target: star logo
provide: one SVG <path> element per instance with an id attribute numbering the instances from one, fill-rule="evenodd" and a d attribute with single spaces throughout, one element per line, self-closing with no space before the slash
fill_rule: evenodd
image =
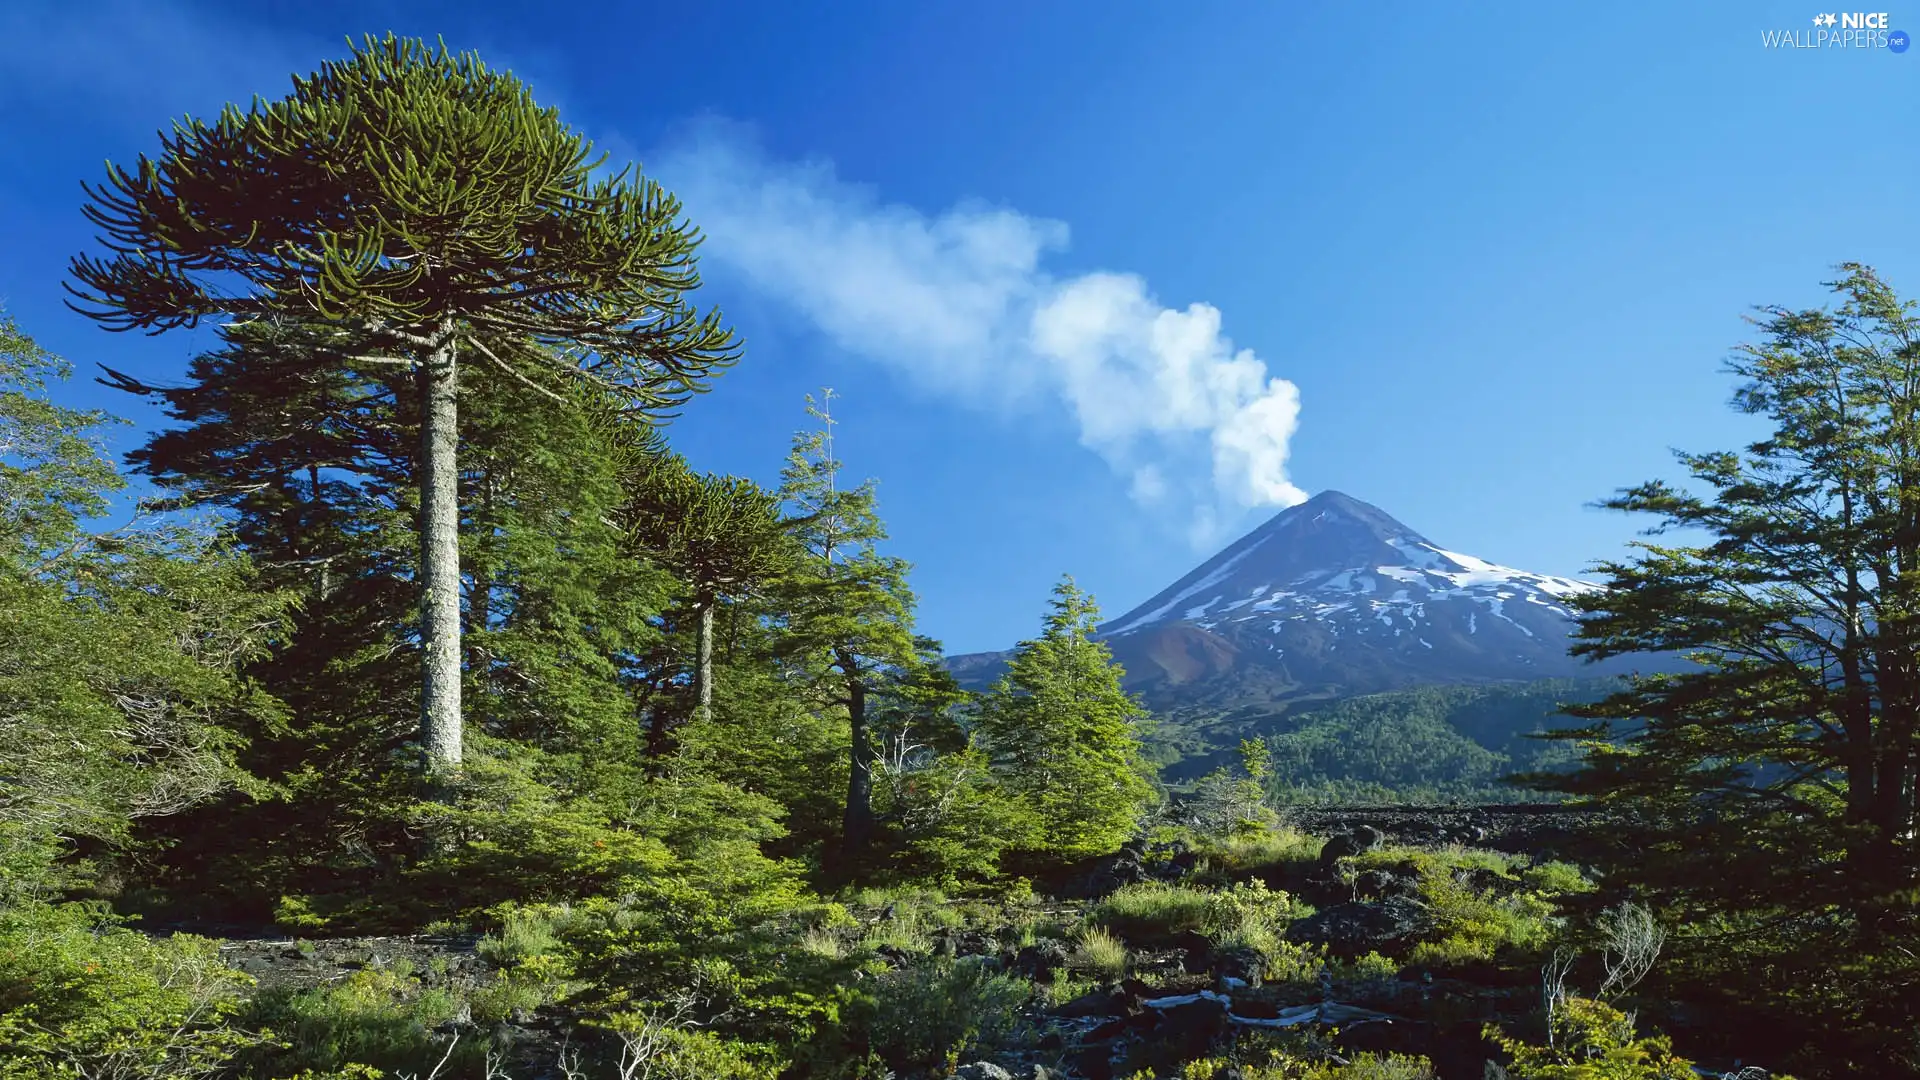
<path id="1" fill-rule="evenodd" d="M 1825 25 L 1830 28 L 1834 26 L 1837 20 L 1835 14 L 1829 13 L 1824 15 Z"/>

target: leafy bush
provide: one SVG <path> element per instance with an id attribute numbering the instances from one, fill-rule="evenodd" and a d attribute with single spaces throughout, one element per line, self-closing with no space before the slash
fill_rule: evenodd
<path id="1" fill-rule="evenodd" d="M 240 1020 L 271 1029 L 281 1038 L 276 1046 L 253 1049 L 244 1059 L 253 1076 L 285 1076 L 301 1069 L 327 1073 L 358 1064 L 389 1072 L 404 1070 L 424 1074 L 446 1054 L 445 1080 L 481 1076 L 487 1047 L 483 1040 L 465 1041 L 450 1048 L 433 1034 L 436 1026 L 472 1016 L 472 1006 L 448 989 L 426 987 L 400 969 L 358 969 L 338 983 L 307 989 L 281 987 L 261 993 L 249 1003 Z"/>
<path id="2" fill-rule="evenodd" d="M 1516 1080 L 1694 1080 L 1696 1074 L 1690 1062 L 1674 1055 L 1666 1036 L 1636 1037 L 1633 1018 L 1604 1003 L 1584 998 L 1561 998 L 1549 1019 L 1549 1045 L 1538 1046 L 1519 1041 L 1490 1024 L 1485 1033 L 1514 1058 L 1508 1073 Z"/>
<path id="3" fill-rule="evenodd" d="M 1567 891 L 1586 891 L 1592 887 L 1572 867 L 1554 862 L 1535 869 L 1525 857 L 1455 845 L 1431 849 L 1390 845 L 1341 860 L 1341 878 L 1349 884 L 1365 870 L 1378 869 L 1415 879 L 1419 898 L 1427 905 L 1435 924 L 1434 939 L 1417 945 L 1410 958 L 1414 963 L 1445 967 L 1489 961 L 1505 950 L 1533 951 L 1545 945 L 1560 924 L 1553 899 Z"/>
<path id="4" fill-rule="evenodd" d="M 0 910 L 0 1076 L 8 1080 L 68 1076 L 109 1076 L 133 1080 L 208 1077 L 224 1069 L 241 1052 L 265 1043 L 267 1036 L 229 1024 L 239 1007 L 238 993 L 250 980 L 220 964 L 216 942 L 188 935 L 152 940 L 80 905 L 54 905 L 28 901 Z"/>
<path id="5" fill-rule="evenodd" d="M 876 993 L 876 1007 L 869 1026 L 871 1050 L 890 1067 L 903 1071 L 955 1065 L 960 1056 L 981 1047 L 998 1046 L 1020 1031 L 1020 1009 L 1033 990 L 1024 980 L 994 973 L 978 962 L 941 960 L 888 973 L 881 977 Z"/>
<path id="6" fill-rule="evenodd" d="M 1244 879 L 1282 865 L 1308 865 L 1317 859 L 1323 841 L 1290 826 L 1277 825 L 1262 830 L 1222 835 L 1203 834 L 1195 838 L 1194 846 L 1199 857 L 1193 876 L 1198 880 L 1215 884 Z"/>
<path id="7" fill-rule="evenodd" d="M 1282 1058 L 1258 1065 L 1240 1065 L 1221 1059 L 1206 1059 L 1190 1063 L 1179 1073 L 1179 1080 L 1225 1080 L 1229 1077 L 1237 1077 L 1241 1080 L 1433 1080 L 1435 1074 L 1430 1063 L 1424 1058 L 1395 1054 L 1381 1055 L 1363 1053 L 1348 1061 L 1328 1059 Z"/>

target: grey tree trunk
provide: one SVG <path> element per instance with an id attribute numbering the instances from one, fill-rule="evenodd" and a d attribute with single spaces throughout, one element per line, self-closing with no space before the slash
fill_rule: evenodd
<path id="1" fill-rule="evenodd" d="M 711 700 L 713 681 L 713 669 L 714 603 L 710 600 L 703 600 L 700 604 L 696 668 L 696 683 L 697 699 L 695 717 L 698 722 L 705 723 L 711 720 Z"/>
<path id="2" fill-rule="evenodd" d="M 430 773 L 441 778 L 457 770 L 462 763 L 461 639 L 457 441 L 458 431 L 456 355 L 449 327 L 442 327 L 435 347 L 418 373 L 423 409 L 422 431 L 420 569 L 423 658 L 423 706 L 421 734 Z"/>

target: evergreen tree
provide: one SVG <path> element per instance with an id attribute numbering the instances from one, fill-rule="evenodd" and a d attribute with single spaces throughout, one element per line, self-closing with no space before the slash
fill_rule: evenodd
<path id="1" fill-rule="evenodd" d="M 123 842 L 131 820 L 175 814 L 248 778 L 234 767 L 239 715 L 272 723 L 280 706 L 237 672 L 279 629 L 290 597 L 257 588 L 250 564 L 219 536 L 195 525 L 163 522 L 144 515 L 110 532 L 88 532 L 87 523 L 104 515 L 124 483 L 97 446 L 96 433 L 108 416 L 62 408 L 45 398 L 47 383 L 68 377 L 67 366 L 0 317 L 0 903 L 69 880 L 55 868 L 79 840 Z"/>
<path id="2" fill-rule="evenodd" d="M 692 257 L 698 236 L 678 220 L 679 204 L 651 181 L 593 177 L 599 165 L 587 143 L 509 74 L 490 71 L 476 58 L 388 36 L 299 79 L 288 97 L 177 124 L 156 161 L 143 156 L 134 171 L 113 167 L 86 212 L 104 234 L 111 258 L 75 257 L 72 268 L 79 309 L 116 329 L 192 327 L 204 318 L 327 320 L 336 333 L 331 361 L 341 366 L 388 365 L 411 375 L 420 424 L 420 597 L 423 679 L 421 734 L 430 770 L 443 775 L 462 761 L 457 368 L 462 355 L 483 360 L 533 392 L 561 398 L 555 388 L 584 383 L 616 395 L 634 409 L 659 409 L 684 399 L 733 356 L 733 339 L 716 314 L 698 315 L 683 297 L 698 284 Z"/>
<path id="3" fill-rule="evenodd" d="M 1034 852 L 1050 858 L 1069 860 L 1114 851 L 1132 836 L 1153 794 L 1135 725 L 1145 713 L 1121 687 L 1122 672 L 1104 644 L 1092 640 L 1098 624 L 1098 606 L 1067 577 L 1057 587 L 1041 637 L 1019 643 L 1007 673 L 982 700 L 976 722 L 981 741 L 1005 784 L 1031 811 L 1040 829 Z"/>
<path id="4" fill-rule="evenodd" d="M 346 370 L 331 362 L 327 326 L 260 321 L 225 330 L 226 345 L 194 360 L 187 385 L 161 390 L 121 378 L 120 386 L 153 394 L 180 425 L 157 434 L 129 457 L 178 505 L 220 510 L 266 583 L 303 597 L 290 632 L 248 670 L 290 706 L 286 724 L 249 730 L 245 767 L 280 787 L 285 799 L 216 805 L 167 825 L 175 871 L 193 874 L 199 888 L 237 891 L 235 899 L 344 888 L 340 873 L 377 872 L 383 855 L 405 847 L 412 776 L 400 753 L 416 731 L 420 685 L 408 660 L 420 647 L 408 597 L 417 574 L 418 411 L 407 380 L 388 369 Z M 615 800 L 635 768 L 635 688 L 647 680 L 671 583 L 657 567 L 630 559 L 616 521 L 629 452 L 613 438 L 603 402 L 527 399 L 515 379 L 481 367 L 464 380 L 459 449 L 463 461 L 461 547 L 467 564 L 462 602 L 469 720 L 487 755 L 543 755 L 542 775 L 573 791 Z"/>
<path id="5" fill-rule="evenodd" d="M 1679 941 L 1679 955 L 1725 976 L 1766 968 L 1781 1024 L 1832 1023 L 1852 1030 L 1822 1037 L 1829 1062 L 1887 1062 L 1912 1053 L 1913 1003 L 1920 1002 L 1920 919 L 1913 904 L 1920 873 L 1915 794 L 1920 768 L 1920 319 L 1869 268 L 1848 264 L 1831 287 L 1842 300 L 1837 310 L 1762 309 L 1763 342 L 1740 349 L 1729 366 L 1742 381 L 1736 406 L 1771 423 L 1772 433 L 1740 452 L 1680 455 L 1699 493 L 1658 481 L 1624 490 L 1605 505 L 1654 519 L 1653 534 L 1681 528 L 1697 542 L 1644 542 L 1632 558 L 1601 564 L 1611 588 L 1579 598 L 1584 617 L 1574 652 L 1593 657 L 1682 652 L 1699 666 L 1680 673 L 1637 678 L 1621 693 L 1568 711 L 1595 723 L 1561 735 L 1581 741 L 1586 764 L 1571 775 L 1534 777 L 1535 784 L 1623 809 L 1607 830 L 1616 882 L 1628 880 L 1670 909 L 1672 922 L 1720 931 Z M 1862 1050 L 1869 1029 L 1891 1040 Z"/>
<path id="6" fill-rule="evenodd" d="M 872 482 L 843 490 L 836 481 L 840 464 L 834 455 L 829 389 L 818 402 L 808 397 L 808 413 L 822 423 L 819 430 L 796 434 L 779 494 L 790 509 L 791 531 L 800 553 L 780 582 L 777 605 L 786 618 L 780 653 L 815 685 L 829 691 L 831 703 L 845 709 L 849 722 L 849 771 L 842 836 L 845 853 L 856 856 L 864 851 L 873 832 L 872 787 L 876 749 L 871 710 L 873 700 L 917 667 L 920 657 L 913 631 L 914 597 L 906 585 L 907 562 L 878 553 L 887 533 L 878 516 Z"/>
<path id="7" fill-rule="evenodd" d="M 762 583 L 781 566 L 787 553 L 784 522 L 779 513 L 779 497 L 744 478 L 694 474 L 678 456 L 662 454 L 653 467 L 638 473 L 623 515 L 640 550 L 673 573 L 685 585 L 696 624 L 695 720 L 710 721 L 713 680 L 714 623 L 717 605 L 725 598 L 741 595 Z"/>

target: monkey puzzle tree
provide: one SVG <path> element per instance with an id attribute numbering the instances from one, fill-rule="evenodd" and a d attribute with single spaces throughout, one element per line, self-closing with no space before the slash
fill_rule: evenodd
<path id="1" fill-rule="evenodd" d="M 457 367 L 463 353 L 495 366 L 533 392 L 560 398 L 579 386 L 614 395 L 633 411 L 661 411 L 683 401 L 736 356 L 736 341 L 715 310 L 700 315 L 684 296 L 697 285 L 697 231 L 679 219 L 679 203 L 655 183 L 626 172 L 596 178 L 602 157 L 509 73 L 491 71 L 475 56 L 388 35 L 294 83 L 290 96 L 175 124 L 157 160 L 142 156 L 133 170 L 110 166 L 106 184 L 89 188 L 87 212 L 111 255 L 74 257 L 76 308 L 115 330 L 191 328 L 204 318 L 323 320 L 333 328 L 340 365 L 398 365 L 413 374 L 420 412 L 420 599 L 424 673 L 422 735 L 430 769 L 441 774 L 461 762 Z"/>
<path id="2" fill-rule="evenodd" d="M 713 637 L 715 606 L 724 598 L 752 588 L 778 568 L 786 552 L 785 523 L 779 511 L 780 497 L 741 477 L 694 474 L 678 456 L 662 455 L 655 466 L 639 473 L 624 514 L 637 547 L 684 582 L 697 623 L 695 678 L 695 719 L 703 722 L 710 718 L 713 677 Z"/>

